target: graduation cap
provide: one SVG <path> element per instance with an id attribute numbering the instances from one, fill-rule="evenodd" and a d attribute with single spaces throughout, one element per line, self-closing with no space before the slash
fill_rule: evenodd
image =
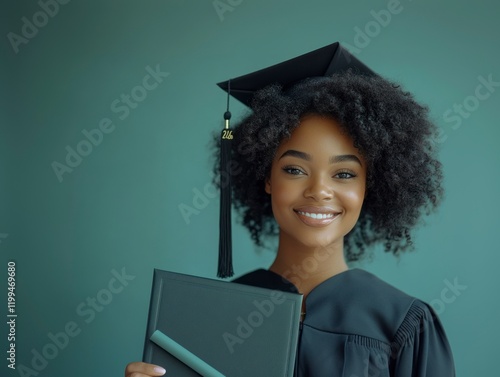
<path id="1" fill-rule="evenodd" d="M 277 84 L 286 90 L 304 79 L 315 77 L 324 77 L 343 72 L 351 71 L 356 74 L 371 76 L 377 76 L 372 70 L 342 47 L 338 41 L 326 46 L 275 65 L 226 81 L 216 84 L 228 93 L 227 104 L 227 109 L 224 115 L 225 126 L 221 134 L 221 155 L 220 167 L 221 175 L 225 175 L 225 184 L 221 186 L 220 215 L 219 259 L 217 276 L 224 278 L 233 276 L 232 257 L 231 224 L 231 185 L 229 180 L 230 174 L 230 163 L 231 143 L 233 136 L 230 126 L 229 97 L 234 97 L 251 109 L 254 93 L 270 85 Z"/>

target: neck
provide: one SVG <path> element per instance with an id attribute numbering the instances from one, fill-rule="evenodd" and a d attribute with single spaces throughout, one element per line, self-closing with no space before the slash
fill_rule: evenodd
<path id="1" fill-rule="evenodd" d="M 325 247 L 300 245 L 295 242 L 291 244 L 280 237 L 280 241 L 276 258 L 269 269 L 274 272 L 282 276 L 296 286 L 300 292 L 306 297 L 312 289 L 329 278 L 348 269 L 344 256 L 343 249 L 343 242 Z"/>

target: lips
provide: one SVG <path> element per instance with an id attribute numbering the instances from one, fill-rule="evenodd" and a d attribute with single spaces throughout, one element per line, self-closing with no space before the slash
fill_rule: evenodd
<path id="1" fill-rule="evenodd" d="M 329 224 L 335 220 L 341 213 L 340 212 L 328 207 L 302 207 L 294 210 L 300 220 L 307 225 L 312 226 L 325 226 Z"/>

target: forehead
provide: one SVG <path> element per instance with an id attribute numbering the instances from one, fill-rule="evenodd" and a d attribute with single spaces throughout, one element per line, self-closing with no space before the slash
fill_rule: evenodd
<path id="1" fill-rule="evenodd" d="M 333 154 L 345 153 L 354 154 L 360 156 L 358 149 L 354 147 L 354 143 L 352 139 L 337 121 L 331 118 L 317 115 L 308 115 L 303 118 L 299 124 L 293 131 L 290 137 L 282 141 L 278 149 L 280 151 L 293 148 L 313 153 L 323 151 Z"/>

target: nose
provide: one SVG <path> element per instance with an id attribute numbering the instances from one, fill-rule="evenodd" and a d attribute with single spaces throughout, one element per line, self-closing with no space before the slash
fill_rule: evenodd
<path id="1" fill-rule="evenodd" d="M 335 195 L 332 183 L 330 177 L 317 176 L 313 176 L 308 180 L 308 184 L 304 192 L 304 196 L 307 198 L 313 199 L 317 201 L 327 201 L 333 199 L 334 195 Z"/>

